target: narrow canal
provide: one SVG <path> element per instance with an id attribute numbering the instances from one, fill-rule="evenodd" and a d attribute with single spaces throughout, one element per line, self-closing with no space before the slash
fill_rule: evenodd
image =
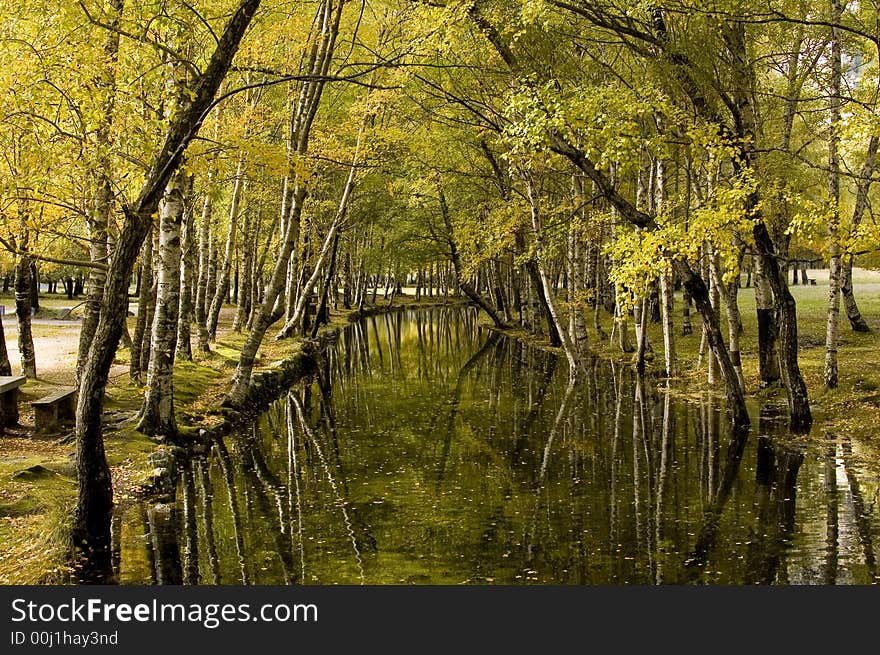
<path id="1" fill-rule="evenodd" d="M 875 548 L 880 540 L 879 482 L 861 472 L 853 444 L 834 435 L 814 434 L 807 440 L 786 434 L 784 416 L 753 407 L 754 429 L 745 439 L 731 436 L 721 400 L 705 394 L 666 393 L 662 381 L 637 381 L 630 368 L 595 360 L 582 384 L 569 386 L 565 360 L 481 328 L 472 309 L 452 308 L 412 311 L 369 318 L 344 330 L 311 379 L 295 388 L 246 429 L 216 442 L 208 456 L 194 459 L 183 472 L 174 506 L 131 505 L 121 518 L 120 580 L 124 583 L 273 584 L 739 584 L 878 583 Z"/>

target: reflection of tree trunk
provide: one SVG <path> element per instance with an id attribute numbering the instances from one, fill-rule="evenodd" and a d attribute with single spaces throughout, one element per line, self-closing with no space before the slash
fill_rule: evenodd
<path id="1" fill-rule="evenodd" d="M 825 548 L 826 552 L 823 583 L 829 585 L 837 584 L 839 540 L 837 468 L 836 455 L 836 442 L 833 435 L 826 434 L 827 442 L 824 463 L 824 486 L 826 502 L 826 541 Z"/>
<path id="2" fill-rule="evenodd" d="M 880 583 L 880 578 L 877 567 L 876 556 L 874 552 L 872 535 L 871 516 L 873 505 L 867 507 L 858 482 L 858 473 L 852 460 L 852 449 L 849 441 L 845 440 L 841 445 L 842 457 L 852 499 L 857 531 L 863 548 L 865 563 L 874 584 Z"/>
<path id="3" fill-rule="evenodd" d="M 513 467 L 519 463 L 522 449 L 531 433 L 534 422 L 538 416 L 547 392 L 551 385 L 559 358 L 555 356 L 547 357 L 547 363 L 544 368 L 544 375 L 533 399 L 529 404 L 528 412 L 520 429 L 516 432 L 514 445 L 511 451 L 510 462 Z"/>
<path id="4" fill-rule="evenodd" d="M 121 543 L 122 521 L 123 517 L 121 512 L 115 511 L 112 516 L 111 521 L 111 556 L 113 581 L 118 581 L 120 573 L 121 563 Z"/>
<path id="5" fill-rule="evenodd" d="M 318 440 L 307 424 L 303 408 L 295 394 L 291 392 L 289 396 L 293 402 L 303 434 L 308 438 L 313 445 L 324 470 L 341 512 L 344 524 L 352 545 L 361 583 L 365 584 L 365 576 L 360 548 L 354 531 L 349 513 L 349 501 L 340 493 Z"/>
<path id="6" fill-rule="evenodd" d="M 758 442 L 756 481 L 757 526 L 749 541 L 746 564 L 746 583 L 773 584 L 777 579 L 777 574 L 794 531 L 796 503 L 796 484 L 798 472 L 804 458 L 803 453 L 793 451 L 783 446 L 775 446 L 770 438 L 761 435 Z"/>
<path id="7" fill-rule="evenodd" d="M 198 546 L 198 528 L 196 514 L 196 506 L 197 502 L 194 477 L 191 460 L 184 462 L 183 471 L 183 482 L 182 486 L 183 496 L 183 517 L 185 541 L 184 548 L 183 585 L 198 585 L 200 581 Z"/>
<path id="8" fill-rule="evenodd" d="M 618 454 L 620 446 L 623 421 L 623 392 L 624 372 L 622 367 L 620 372 L 616 379 L 615 391 L 616 401 L 614 419 L 614 432 L 612 445 L 609 504 L 610 508 L 609 526 L 610 540 L 609 545 L 611 552 L 615 552 L 619 545 L 619 512 L 617 494 L 618 462 Z"/>
<path id="9" fill-rule="evenodd" d="M 288 523 L 285 510 L 283 487 L 273 474 L 268 470 L 256 439 L 257 426 L 254 424 L 251 436 L 239 442 L 242 469 L 253 493 L 253 497 L 260 513 L 269 523 L 271 536 L 274 541 L 285 585 L 292 585 L 295 580 L 293 568 L 290 533 L 287 529 Z M 272 494 L 274 502 L 270 502 L 267 492 Z"/>
<path id="10" fill-rule="evenodd" d="M 289 510 L 288 514 L 291 518 L 295 513 L 296 519 L 297 542 L 300 564 L 300 580 L 305 582 L 305 562 L 302 507 L 302 499 L 299 479 L 300 475 L 297 455 L 296 432 L 294 425 L 294 418 L 295 410 L 292 400 L 288 397 L 285 409 L 286 427 L 287 434 L 288 476 L 288 502 Z M 293 530 L 292 524 L 289 529 Z"/>
<path id="11" fill-rule="evenodd" d="M 569 404 L 576 388 L 576 380 L 575 376 L 570 376 L 567 387 L 546 442 L 543 453 L 539 476 L 534 488 L 535 496 L 535 505 L 530 528 L 522 541 L 526 544 L 528 560 L 532 559 L 536 545 L 534 539 L 538 532 L 537 526 L 540 509 L 540 498 L 547 476 L 548 469 L 554 443 L 564 419 L 566 418 Z"/>
<path id="12" fill-rule="evenodd" d="M 486 341 L 482 346 L 465 364 L 459 372 L 450 400 L 450 407 L 447 420 L 447 426 L 437 473 L 437 490 L 439 494 L 445 475 L 445 470 L 455 429 L 455 420 L 457 413 L 464 381 L 471 370 L 475 368 L 495 345 L 501 340 L 501 335 L 496 332 L 490 332 Z"/>
<path id="13" fill-rule="evenodd" d="M 152 539 L 152 534 L 149 525 L 148 507 L 146 503 L 139 503 L 140 517 L 145 548 L 145 554 L 150 576 L 150 583 L 154 585 L 158 584 L 156 577 L 156 559 Z"/>
<path id="14" fill-rule="evenodd" d="M 177 512 L 173 505 L 157 504 L 148 508 L 148 518 L 155 562 L 155 572 L 157 584 L 162 585 L 181 585 L 183 579 L 177 530 Z"/>
<path id="15" fill-rule="evenodd" d="M 703 522 L 693 549 L 685 561 L 685 569 L 683 582 L 692 582 L 698 579 L 707 562 L 708 556 L 716 544 L 721 514 L 729 497 L 738 474 L 743 454 L 748 438 L 748 432 L 738 430 L 734 430 L 727 450 L 725 464 L 717 491 L 714 495 L 712 501 L 704 512 Z"/>
<path id="16" fill-rule="evenodd" d="M 637 373 L 635 386 L 633 390 L 632 458 L 633 474 L 633 506 L 635 521 L 635 550 L 636 558 L 635 567 L 637 573 L 639 566 L 639 559 L 644 543 L 647 539 L 647 530 L 645 526 L 644 516 L 646 515 L 642 498 L 643 475 L 642 471 L 640 447 L 644 438 L 644 409 L 642 405 L 642 376 Z M 647 307 L 642 307 L 643 314 L 647 314 Z"/>
<path id="17" fill-rule="evenodd" d="M 214 534 L 213 505 L 213 487 L 210 477 L 210 462 L 206 459 L 199 459 L 198 464 L 198 481 L 201 498 L 202 520 L 205 539 L 205 546 L 211 573 L 211 584 L 217 585 L 221 584 L 221 575 L 218 556 Z"/>
<path id="18" fill-rule="evenodd" d="M 245 555 L 245 549 L 241 517 L 237 497 L 235 491 L 235 483 L 231 460 L 223 439 L 219 438 L 214 442 L 218 454 L 230 504 L 230 510 L 232 517 L 237 556 L 239 563 L 242 585 L 250 585 L 250 577 L 248 573 Z"/>
<path id="19" fill-rule="evenodd" d="M 656 501 L 654 547 L 655 552 L 660 555 L 661 545 L 665 538 L 663 523 L 664 499 L 667 482 L 670 458 L 673 452 L 675 435 L 675 423 L 672 411 L 671 392 L 668 381 L 663 394 L 663 411 L 659 468 L 656 493 Z M 663 584 L 662 557 L 658 557 L 656 561 L 655 584 Z"/>

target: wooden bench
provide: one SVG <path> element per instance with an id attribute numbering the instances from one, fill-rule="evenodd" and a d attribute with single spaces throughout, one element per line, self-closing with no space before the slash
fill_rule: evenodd
<path id="1" fill-rule="evenodd" d="M 17 425 L 19 418 L 18 405 L 19 393 L 18 389 L 25 384 L 27 378 L 24 376 L 0 376 L 0 428 L 8 427 Z"/>
<path id="2" fill-rule="evenodd" d="M 817 280 L 814 278 L 809 278 L 809 285 L 812 286 L 817 286 Z"/>
<path id="3" fill-rule="evenodd" d="M 38 432 L 49 432 L 54 430 L 62 424 L 68 424 L 75 421 L 76 399 L 76 390 L 72 388 L 64 388 L 31 402 L 35 416 L 35 426 Z"/>

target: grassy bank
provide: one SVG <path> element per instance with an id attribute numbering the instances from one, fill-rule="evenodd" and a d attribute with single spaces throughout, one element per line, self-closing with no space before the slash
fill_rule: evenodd
<path id="1" fill-rule="evenodd" d="M 40 584 L 66 581 L 69 572 L 65 564 L 69 550 L 68 522 L 76 496 L 73 441 L 63 442 L 65 435 L 40 436 L 33 431 L 33 413 L 29 403 L 57 387 L 72 385 L 79 328 L 78 321 L 63 322 L 54 320 L 75 302 L 52 297 L 43 300 L 44 309 L 33 326 L 39 377 L 22 387 L 20 401 L 21 425 L 0 438 L 0 584 Z M 149 457 L 157 450 L 157 443 L 134 429 L 145 388 L 128 377 L 129 350 L 120 349 L 110 374 L 105 404 L 104 431 L 106 453 L 113 475 L 115 501 L 120 503 L 137 496 L 150 477 L 153 466 Z M 194 362 L 177 361 L 174 374 L 175 404 L 179 426 L 184 433 L 212 427 L 224 420 L 218 411 L 246 336 L 231 331 L 232 308 L 222 310 L 217 339 L 210 354 L 194 352 Z M 276 342 L 270 333 L 260 351 L 254 373 L 271 369 L 301 347 L 300 338 Z M 5 324 L 13 369 L 19 369 L 15 325 L 8 315 Z M 353 318 L 351 311 L 333 311 L 330 324 L 322 330 L 340 328 Z M 391 309 L 415 304 L 412 298 L 396 298 Z M 388 311 L 388 305 L 382 300 L 369 311 Z M 10 300 L 0 298 L 0 302 L 10 308 Z"/>

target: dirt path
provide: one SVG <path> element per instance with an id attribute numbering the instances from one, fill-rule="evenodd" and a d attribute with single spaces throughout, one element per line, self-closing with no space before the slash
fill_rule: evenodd
<path id="1" fill-rule="evenodd" d="M 36 319 L 32 322 L 38 379 L 47 382 L 64 385 L 72 385 L 78 347 L 80 324 L 78 320 L 61 321 Z M 3 318 L 9 359 L 15 373 L 20 368 L 20 354 L 18 349 L 17 320 L 7 316 Z"/>

